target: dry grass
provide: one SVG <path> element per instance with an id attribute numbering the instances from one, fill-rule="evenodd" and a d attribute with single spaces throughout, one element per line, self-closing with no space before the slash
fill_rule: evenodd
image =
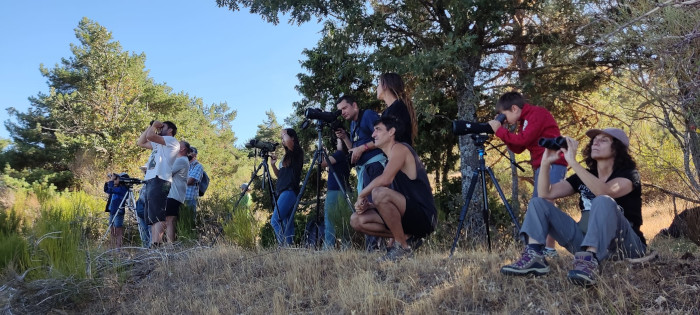
<path id="1" fill-rule="evenodd" d="M 202 313 L 215 314 L 246 313 L 250 314 L 329 313 L 392 314 L 398 313 L 425 314 L 454 312 L 481 313 L 623 313 L 632 312 L 655 313 L 696 313 L 700 311 L 697 300 L 700 286 L 700 262 L 694 259 L 678 259 L 678 255 L 666 251 L 659 260 L 646 265 L 631 265 L 626 262 L 611 262 L 605 265 L 602 282 L 595 289 L 583 289 L 567 282 L 564 277 L 570 266 L 571 255 L 566 254 L 552 261 L 552 274 L 538 278 L 501 277 L 497 269 L 519 254 L 514 250 L 502 253 L 475 251 L 460 253 L 448 260 L 445 252 L 429 250 L 412 259 L 394 263 L 375 263 L 378 254 L 367 254 L 359 251 L 323 252 L 295 249 L 255 253 L 225 246 L 202 248 L 186 254 L 163 254 L 163 260 L 150 266 L 151 272 L 138 268 L 121 282 L 116 275 L 110 285 L 95 292 L 104 298 L 81 310 L 91 313 Z"/>
<path id="2" fill-rule="evenodd" d="M 650 263 L 604 262 L 599 286 L 589 290 L 566 282 L 566 273 L 571 266 L 572 255 L 560 251 L 561 257 L 551 261 L 552 272 L 547 276 L 536 278 L 505 277 L 499 274 L 499 268 L 519 255 L 519 246 L 508 246 L 505 251 L 460 250 L 451 258 L 447 258 L 448 250 L 445 246 L 427 245 L 418 252 L 415 258 L 394 263 L 375 263 L 378 253 L 370 254 L 355 250 L 340 252 L 321 252 L 303 249 L 289 249 L 253 252 L 225 245 L 208 248 L 174 249 L 124 254 L 111 263 L 123 266 L 101 274 L 100 285 L 92 291 L 92 302 L 66 306 L 56 305 L 54 310 L 87 313 L 210 314 L 279 314 L 302 313 L 386 314 L 501 313 L 543 313 L 547 314 L 574 313 L 608 313 L 699 314 L 700 264 L 697 245 L 681 240 L 656 238 L 649 246 L 660 254 L 660 258 Z M 644 231 L 649 240 L 673 219 L 667 209 L 646 207 Z"/>

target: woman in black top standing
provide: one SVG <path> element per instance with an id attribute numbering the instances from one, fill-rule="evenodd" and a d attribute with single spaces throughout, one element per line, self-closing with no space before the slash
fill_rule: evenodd
<path id="1" fill-rule="evenodd" d="M 383 111 L 382 116 L 394 116 L 399 122 L 403 126 L 401 134 L 396 134 L 396 141 L 407 143 L 411 146 L 414 146 L 414 140 L 417 134 L 417 121 L 415 111 L 410 96 L 406 93 L 404 83 L 401 77 L 395 73 L 385 73 L 379 76 L 377 87 L 377 98 L 383 101 L 388 107 Z"/>
<path id="2" fill-rule="evenodd" d="M 276 154 L 270 154 L 272 169 L 277 178 L 276 189 L 277 199 L 277 206 L 274 211 L 271 220 L 271 224 L 274 230 L 277 240 L 280 245 L 291 245 L 293 242 L 294 230 L 294 226 L 292 214 L 293 207 L 296 202 L 303 165 L 303 151 L 300 146 L 297 134 L 294 129 L 288 128 L 281 131 L 281 142 L 284 148 L 285 152 L 284 156 L 279 166 L 277 164 L 277 158 Z"/>

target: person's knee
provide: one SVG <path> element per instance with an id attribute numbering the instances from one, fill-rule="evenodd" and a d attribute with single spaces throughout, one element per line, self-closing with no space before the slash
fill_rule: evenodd
<path id="1" fill-rule="evenodd" d="M 540 197 L 534 197 L 532 198 L 531 198 L 528 204 L 527 211 L 541 211 L 547 209 L 550 204 L 551 206 L 551 203 L 545 199 Z"/>
<path id="2" fill-rule="evenodd" d="M 615 200 L 611 197 L 607 195 L 602 195 L 594 198 L 591 202 L 591 210 L 594 211 L 600 209 L 617 208 L 617 204 Z"/>
<path id="3" fill-rule="evenodd" d="M 359 215 L 358 215 L 355 213 L 353 213 L 350 218 L 350 224 L 352 228 L 356 230 L 360 230 L 361 226 Z"/>
<path id="4" fill-rule="evenodd" d="M 375 205 L 376 206 L 388 202 L 389 198 L 388 199 L 389 193 L 388 195 L 389 188 L 385 187 L 377 187 L 372 190 L 372 201 Z"/>
<path id="5" fill-rule="evenodd" d="M 352 226 L 352 228 L 357 230 L 357 226 L 358 227 L 360 223 L 359 220 L 357 213 L 353 213 L 350 217 L 350 226 Z"/>

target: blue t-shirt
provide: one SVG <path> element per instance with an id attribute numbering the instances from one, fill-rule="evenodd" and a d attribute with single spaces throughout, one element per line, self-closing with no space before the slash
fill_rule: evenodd
<path id="1" fill-rule="evenodd" d="M 374 127 L 374 122 L 379 120 L 379 115 L 375 112 L 371 110 L 362 110 L 360 113 L 361 117 L 360 118 L 359 124 L 355 121 L 351 121 L 351 139 L 353 148 L 359 147 L 367 143 L 375 141 L 372 137 Z M 361 165 L 365 164 L 368 160 L 377 155 L 383 152 L 379 149 L 376 148 L 369 151 L 364 152 L 356 164 Z"/>
<path id="2" fill-rule="evenodd" d="M 111 193 L 111 198 L 109 206 L 110 213 L 114 214 L 118 210 L 121 203 L 128 190 L 124 185 L 114 186 L 114 181 L 108 181 L 108 193 Z M 120 213 L 123 213 L 123 209 Z"/>
<path id="3" fill-rule="evenodd" d="M 332 156 L 336 161 L 329 169 L 328 178 L 328 182 L 327 186 L 328 190 L 340 190 L 340 186 L 333 175 L 334 173 L 343 184 L 344 182 L 343 188 L 347 189 L 348 180 L 350 173 L 350 169 L 347 157 L 344 151 L 338 150 Z"/>

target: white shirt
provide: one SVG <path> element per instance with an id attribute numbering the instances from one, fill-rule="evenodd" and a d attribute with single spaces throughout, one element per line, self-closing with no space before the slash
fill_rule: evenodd
<path id="1" fill-rule="evenodd" d="M 180 156 L 182 157 L 177 157 L 172 167 L 172 184 L 169 193 L 167 197 L 171 198 L 183 203 L 186 197 L 187 180 L 187 176 L 189 169 L 189 159 L 185 156 Z"/>
<path id="2" fill-rule="evenodd" d="M 177 156 L 177 154 L 180 148 L 179 142 L 172 136 L 162 136 L 166 144 L 162 145 L 154 142 L 150 142 L 152 147 L 152 153 L 147 164 L 146 163 L 147 169 L 144 180 L 148 180 L 157 177 L 170 182 L 172 181 L 172 166 Z"/>

